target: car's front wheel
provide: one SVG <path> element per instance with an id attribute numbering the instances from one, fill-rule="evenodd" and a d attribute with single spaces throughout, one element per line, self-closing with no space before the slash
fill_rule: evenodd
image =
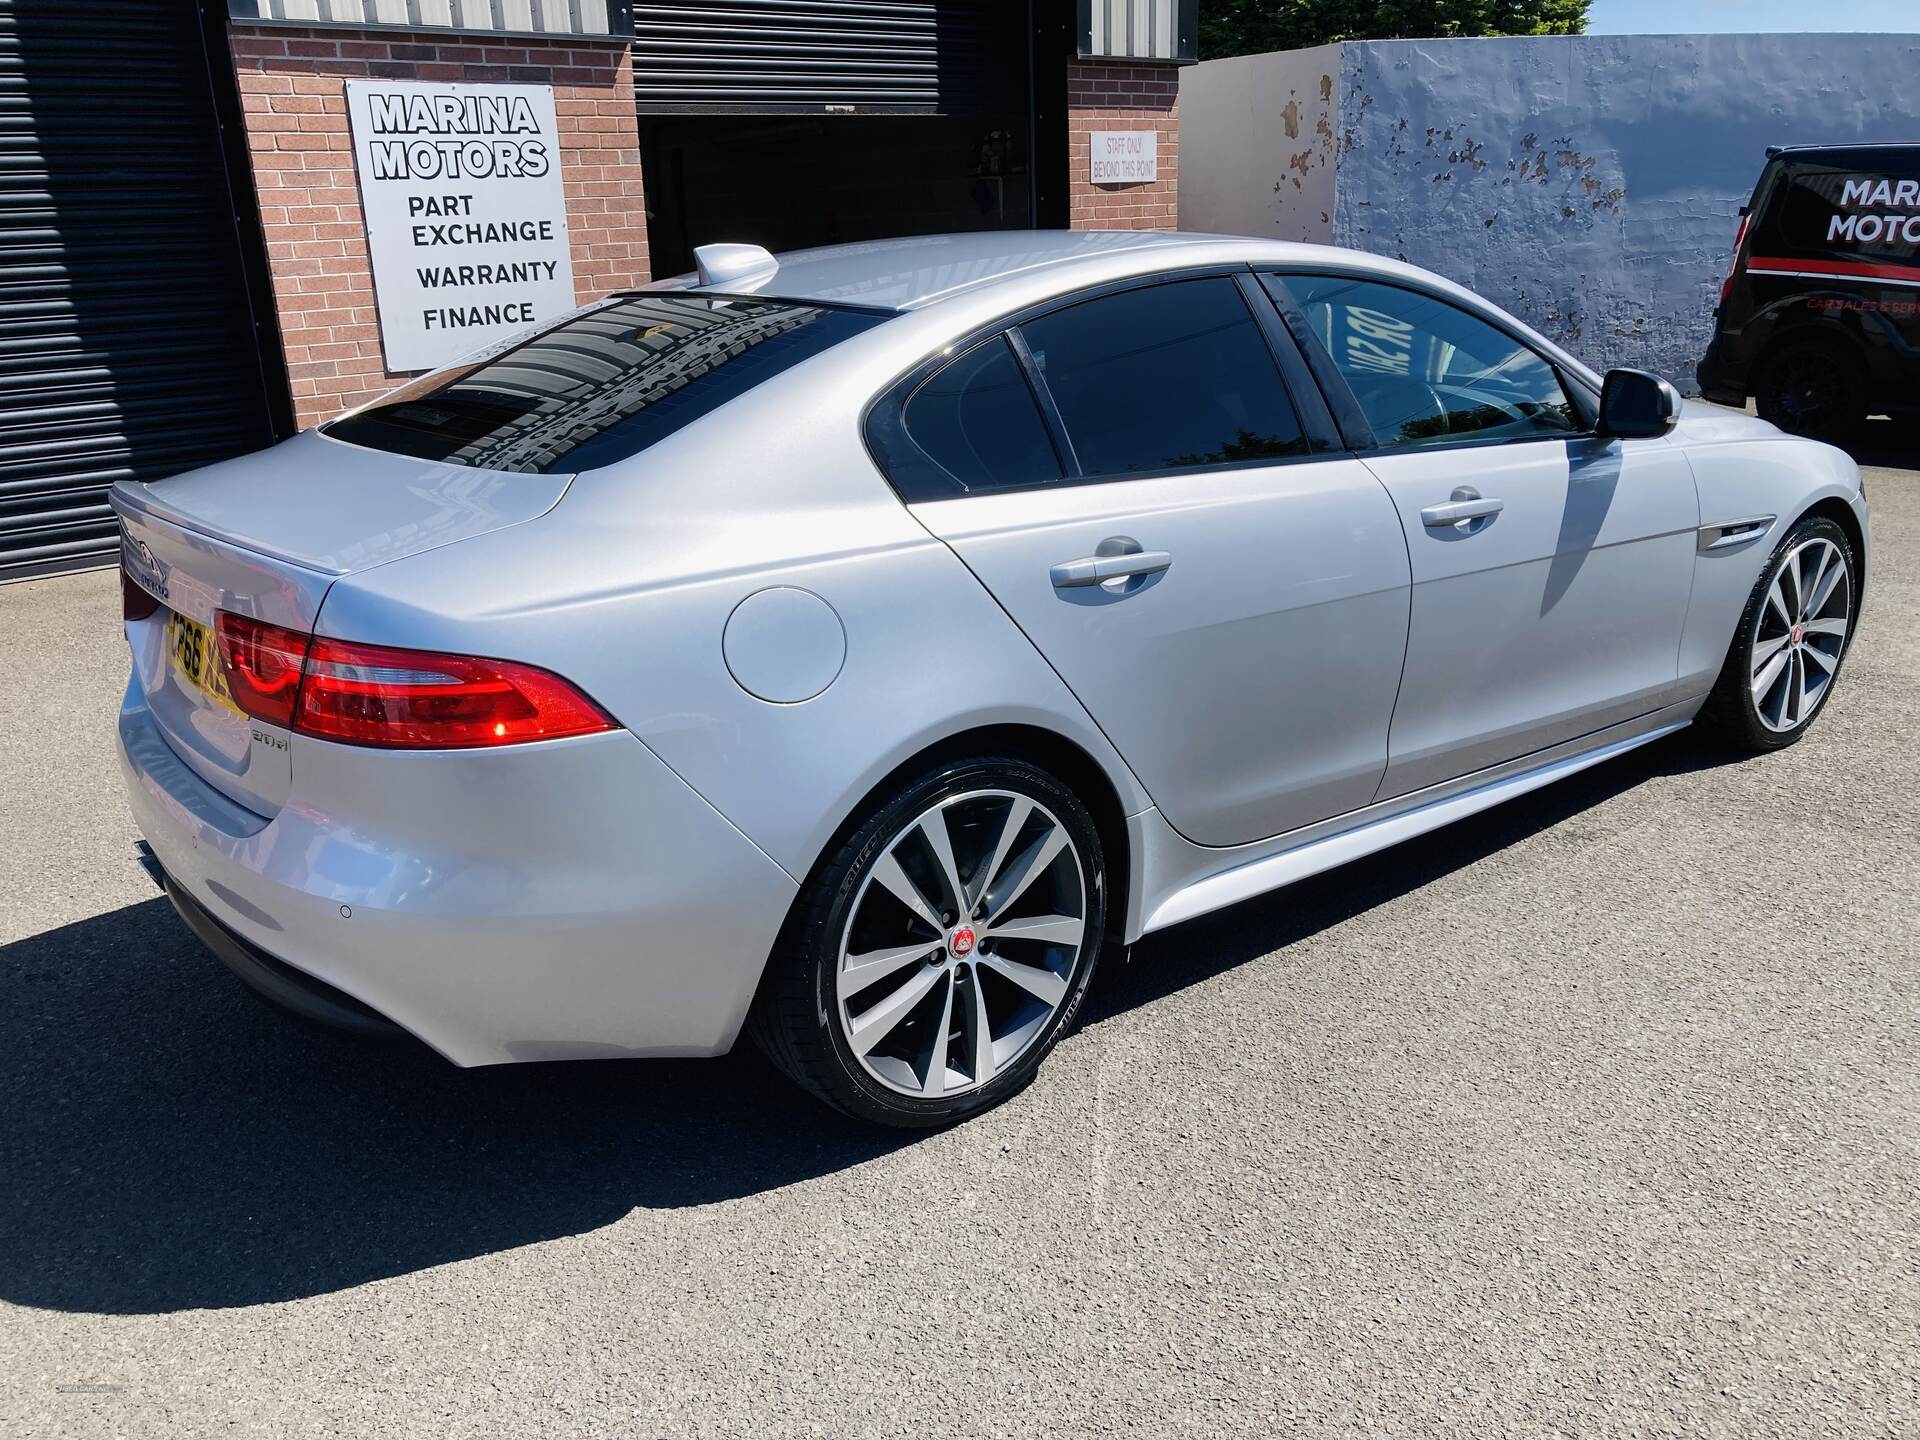
<path id="1" fill-rule="evenodd" d="M 1024 1087 L 1076 1012 L 1098 961 L 1106 919 L 1104 858 L 1098 831 L 1084 804 L 1054 776 L 1025 760 L 1004 756 L 942 763 L 897 788 L 817 868 L 803 891 L 756 1001 L 750 1032 L 776 1065 L 823 1100 L 858 1117 L 903 1128 L 942 1125 L 990 1107 Z"/>
<path id="2" fill-rule="evenodd" d="M 1735 747 L 1756 751 L 1779 749 L 1800 739 L 1829 698 L 1850 641 L 1857 605 L 1857 564 L 1847 532 L 1825 517 L 1806 517 L 1793 527 L 1774 550 L 1751 593 L 1721 673 L 1700 718 Z"/>

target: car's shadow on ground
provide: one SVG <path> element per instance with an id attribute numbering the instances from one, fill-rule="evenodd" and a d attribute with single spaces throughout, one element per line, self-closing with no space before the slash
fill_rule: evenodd
<path id="1" fill-rule="evenodd" d="M 308 1027 L 259 1003 L 196 943 L 158 897 L 0 949 L 0 1299 L 74 1312 L 143 1313 L 292 1299 L 605 1225 L 634 1208 L 697 1205 L 768 1190 L 886 1156 L 912 1137 L 864 1128 L 824 1110 L 791 1089 L 746 1044 L 725 1060 L 534 1065 L 459 1072 L 417 1044 L 367 1044 Z M 1655 776 L 1715 763 L 1715 756 L 1683 734 L 1461 824 L 1245 906 L 1152 937 L 1097 983 L 1087 1016 L 1095 1024 L 1276 949 L 1473 862 Z"/>

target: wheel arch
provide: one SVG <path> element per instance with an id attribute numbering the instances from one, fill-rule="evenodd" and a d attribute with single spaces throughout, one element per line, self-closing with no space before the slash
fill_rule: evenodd
<path id="1" fill-rule="evenodd" d="M 1855 597 L 1854 604 L 1856 617 L 1863 603 L 1869 565 L 1867 539 L 1856 511 L 1841 496 L 1829 495 L 1814 502 L 1797 515 L 1787 529 L 1810 517 L 1825 518 L 1837 524 L 1846 535 L 1853 550 L 1857 573 L 1854 580 Z"/>
<path id="2" fill-rule="evenodd" d="M 1813 342 L 1831 344 L 1842 350 L 1860 367 L 1864 379 L 1872 374 L 1866 343 L 1855 326 L 1833 316 L 1817 315 L 1790 321 L 1778 316 L 1771 332 L 1755 353 L 1746 377 L 1748 395 L 1757 395 L 1760 378 L 1780 354 L 1796 345 Z"/>
<path id="3" fill-rule="evenodd" d="M 807 886 L 825 863 L 905 779 L 938 764 L 975 757 L 1000 756 L 1029 760 L 1054 774 L 1083 800 L 1092 816 L 1105 852 L 1107 879 L 1107 928 L 1110 940 L 1118 937 L 1124 929 L 1130 882 L 1130 854 L 1126 816 L 1118 788 L 1101 763 L 1079 743 L 1060 732 L 1029 723 L 1009 722 L 978 725 L 951 733 L 916 750 L 875 781 L 841 819 L 812 860 L 775 946 L 784 943 Z"/>

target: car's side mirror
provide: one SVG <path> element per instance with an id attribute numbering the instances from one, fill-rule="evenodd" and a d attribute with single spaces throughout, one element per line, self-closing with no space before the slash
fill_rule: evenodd
<path id="1" fill-rule="evenodd" d="M 1604 380 L 1597 434 L 1609 438 L 1652 438 L 1665 435 L 1676 426 L 1683 401 L 1677 390 L 1667 381 L 1649 372 L 1625 368 L 1609 370 Z"/>

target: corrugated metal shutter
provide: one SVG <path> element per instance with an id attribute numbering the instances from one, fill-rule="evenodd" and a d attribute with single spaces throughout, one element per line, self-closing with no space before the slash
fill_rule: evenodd
<path id="1" fill-rule="evenodd" d="M 105 9 L 64 0 L 0 0 L 0 580 L 103 562 L 117 552 L 116 530 L 103 492 L 117 478 L 156 478 L 263 446 L 273 438 L 249 309 L 195 8 L 188 0 L 120 0 Z"/>
<path id="2" fill-rule="evenodd" d="M 634 75 L 640 112 L 817 113 L 836 111 L 967 114 L 992 112 L 1024 100 L 1027 6 L 1024 0 L 731 0 L 717 4 L 635 3 Z"/>

